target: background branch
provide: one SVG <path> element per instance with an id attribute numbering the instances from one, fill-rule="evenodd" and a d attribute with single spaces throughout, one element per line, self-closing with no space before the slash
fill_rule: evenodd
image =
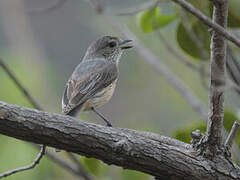
<path id="1" fill-rule="evenodd" d="M 199 19 L 205 24 L 210 27 L 215 31 L 217 32 L 227 39 L 231 41 L 236 45 L 239 47 L 240 47 L 240 39 L 235 36 L 222 27 L 218 24 L 213 21 L 196 8 L 191 4 L 187 2 L 184 0 L 171 0 L 178 4 L 183 8 L 187 10 L 188 12 L 192 14 Z"/>
<path id="2" fill-rule="evenodd" d="M 19 89 L 25 96 L 27 100 L 31 103 L 33 107 L 39 110 L 43 110 L 43 109 L 37 102 L 24 86 L 23 86 L 13 73 L 5 63 L 1 57 L 0 59 L 0 65 L 10 78 L 16 85 Z M 61 159 L 57 157 L 52 154 L 46 153 L 54 162 L 58 164 L 62 167 L 67 169 L 74 173 L 74 174 L 82 177 L 86 179 L 87 180 L 91 180 L 93 179 L 81 165 L 81 162 L 77 159 L 75 157 L 74 162 L 77 165 L 78 169 L 76 170 L 68 164 L 64 163 L 64 160 Z M 2 177 L 5 177 L 12 174 L 26 170 L 34 168 L 38 163 L 40 160 L 40 158 L 37 162 L 36 159 L 33 163 L 35 162 L 37 164 L 31 165 L 30 164 L 30 168 L 23 167 L 23 168 L 16 169 L 8 171 L 8 172 L 5 173 L 4 172 Z M 41 151 L 44 150 L 45 152 L 46 147 L 43 145 L 40 150 L 38 157 L 42 158 L 42 157 L 44 154 L 45 153 Z M 71 156 L 75 156 L 73 155 L 68 155 Z M 66 152 L 69 154 L 71 153 Z M 0 177 L 1 179 L 1 174 Z"/>
<path id="3" fill-rule="evenodd" d="M 235 136 L 236 137 L 238 129 L 239 129 L 240 125 L 237 121 L 235 121 L 229 134 L 225 142 L 225 147 L 229 149 L 230 150 L 232 146 Z"/>
<path id="4" fill-rule="evenodd" d="M 0 58 L 0 65 L 3 69 L 8 75 L 11 79 L 16 85 L 19 89 L 21 91 L 31 104 L 32 106 L 39 110 L 43 110 L 42 109 L 40 106 L 31 95 L 27 90 L 20 82 L 16 77 L 12 71 L 11 71 L 3 60 L 4 59 Z"/>
<path id="5" fill-rule="evenodd" d="M 15 169 L 11 170 L 8 171 L 1 174 L 0 173 L 0 178 L 6 177 L 19 172 L 32 169 L 38 164 L 39 164 L 40 160 L 41 160 L 45 153 L 46 146 L 44 145 L 42 145 L 41 148 L 40 152 L 37 157 L 30 165 Z"/>

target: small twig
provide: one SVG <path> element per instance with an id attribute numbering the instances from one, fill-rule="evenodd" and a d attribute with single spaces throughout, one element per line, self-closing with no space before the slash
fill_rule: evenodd
<path id="1" fill-rule="evenodd" d="M 200 67 L 199 74 L 199 78 L 200 76 L 201 83 L 204 88 L 208 90 L 209 88 L 208 83 L 207 85 L 206 79 L 209 78 L 210 75 L 205 72 L 204 64 L 202 63 Z"/>
<path id="2" fill-rule="evenodd" d="M 92 176 L 90 176 L 90 175 L 84 168 L 81 163 L 76 156 L 77 155 L 72 154 L 74 153 L 67 152 L 67 154 L 74 163 L 75 161 L 76 166 L 77 165 L 79 172 L 81 172 L 82 177 L 86 179 L 84 180 L 94 180 L 96 179 Z"/>
<path id="3" fill-rule="evenodd" d="M 125 16 L 134 15 L 142 11 L 148 10 L 156 6 L 159 2 L 159 0 L 151 0 L 153 1 L 148 1 L 143 4 L 140 6 L 128 11 L 129 12 L 124 12 L 116 14 L 118 16 Z"/>
<path id="4" fill-rule="evenodd" d="M 0 65 L 3 69 L 14 82 L 22 93 L 23 93 L 28 100 L 33 106 L 35 108 L 39 110 L 43 110 L 43 109 L 36 101 L 33 97 L 19 81 L 16 77 L 11 71 L 9 67 L 5 64 L 3 60 L 0 57 Z M 64 161 L 59 159 L 58 160 L 56 156 L 55 158 L 53 154 L 51 155 L 50 153 L 50 158 L 54 161 L 61 164 L 59 164 L 59 165 L 69 170 L 75 174 L 84 177 L 84 175 L 82 173 L 82 171 L 77 172 L 69 165 L 67 165 L 63 163 Z M 77 163 L 78 165 L 80 162 Z M 49 153 L 46 154 L 49 155 Z M 76 164 L 76 160 L 75 162 Z"/>
<path id="5" fill-rule="evenodd" d="M 227 48 L 227 56 L 226 67 L 228 74 L 231 78 L 234 83 L 239 86 L 240 84 L 240 78 L 239 80 L 240 74 L 240 66 L 238 61 L 232 49 L 228 43 Z"/>
<path id="6" fill-rule="evenodd" d="M 75 175 L 80 176 L 81 176 L 77 167 L 75 164 L 69 163 L 64 159 L 60 157 L 57 156 L 56 153 L 53 153 L 49 151 L 46 148 L 45 155 L 46 156 L 55 163 L 59 166 L 65 169 L 69 172 L 70 172 Z M 35 148 L 40 149 L 41 149 L 41 146 L 40 146 L 36 144 L 32 144 Z"/>
<path id="7" fill-rule="evenodd" d="M 51 5 L 47 7 L 43 8 L 35 8 L 28 11 L 28 13 L 33 14 L 41 14 L 50 12 L 62 6 L 67 0 L 56 0 L 56 2 L 55 2 Z"/>
<path id="8" fill-rule="evenodd" d="M 42 145 L 40 152 L 37 157 L 30 165 L 23 167 L 11 170 L 4 173 L 0 174 L 0 178 L 6 177 L 13 174 L 23 171 L 33 169 L 40 161 L 44 155 L 45 153 L 46 146 L 44 145 Z"/>
<path id="9" fill-rule="evenodd" d="M 37 103 L 34 99 L 26 89 L 20 82 L 16 77 L 11 71 L 10 69 L 3 60 L 4 59 L 0 58 L 0 65 L 3 69 L 13 81 L 16 84 L 19 89 L 29 101 L 32 105 L 35 108 L 39 110 L 42 110 L 41 106 Z"/>
<path id="10" fill-rule="evenodd" d="M 170 53 L 170 54 L 175 56 L 176 58 L 177 59 L 187 67 L 188 67 L 197 72 L 198 72 L 202 85 L 204 88 L 208 89 L 208 86 L 205 81 L 205 78 L 210 76 L 209 73 L 205 72 L 204 67 L 204 66 L 202 63 L 201 66 L 198 66 L 194 64 L 187 60 L 170 45 L 166 40 L 160 31 L 157 31 L 157 34 L 159 38 L 160 38 L 162 43 L 164 44 L 166 48 Z"/>
<path id="11" fill-rule="evenodd" d="M 187 60 L 171 46 L 168 42 L 164 37 L 160 31 L 157 31 L 157 35 L 160 39 L 163 44 L 164 44 L 166 48 L 169 52 L 172 56 L 173 55 L 186 66 L 194 70 L 195 71 L 199 71 L 200 67 L 194 64 Z"/>
<path id="12" fill-rule="evenodd" d="M 225 142 L 225 146 L 229 151 L 231 149 L 233 142 L 233 141 L 237 134 L 238 128 L 239 130 L 240 124 L 239 125 L 238 121 L 235 121 L 229 134 Z"/>

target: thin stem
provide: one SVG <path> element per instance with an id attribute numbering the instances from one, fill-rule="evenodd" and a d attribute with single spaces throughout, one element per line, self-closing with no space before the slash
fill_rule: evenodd
<path id="1" fill-rule="evenodd" d="M 225 142 L 225 147 L 229 149 L 230 150 L 232 146 L 235 136 L 236 137 L 238 129 L 239 129 L 240 125 L 237 121 L 235 121 L 229 134 Z"/>
<path id="2" fill-rule="evenodd" d="M 42 110 L 41 106 L 40 106 L 27 90 L 20 82 L 12 72 L 10 69 L 3 60 L 3 59 L 0 58 L 0 65 L 3 69 L 8 75 L 11 79 L 17 86 L 19 89 L 29 101 L 32 105 L 35 108 L 39 110 Z"/>
<path id="3" fill-rule="evenodd" d="M 28 13 L 33 14 L 41 14 L 50 12 L 62 6 L 63 6 L 63 4 L 68 0 L 55 0 L 57 1 L 47 7 L 43 8 L 35 8 L 28 10 Z"/>
<path id="4" fill-rule="evenodd" d="M 37 157 L 30 165 L 22 167 L 16 169 L 10 170 L 1 174 L 0 173 L 0 178 L 6 177 L 19 172 L 32 169 L 38 164 L 44 155 L 45 154 L 46 146 L 44 145 L 42 145 L 40 152 Z"/>
<path id="5" fill-rule="evenodd" d="M 80 172 L 81 172 L 82 177 L 86 180 L 95 180 L 95 178 L 89 174 L 88 173 L 84 168 L 79 160 L 75 154 L 68 152 L 67 153 L 67 154 L 74 163 L 75 161 L 75 165 L 76 164 L 79 171 Z"/>
<path id="6" fill-rule="evenodd" d="M 222 27 L 218 24 L 213 21 L 205 15 L 199 10 L 196 8 L 191 4 L 184 0 L 171 0 L 178 4 L 183 8 L 187 10 L 188 12 L 192 14 L 199 19 L 205 24 L 210 27 L 215 31 L 217 32 L 227 39 L 231 41 L 236 45 L 239 47 L 240 47 L 240 39 L 235 36 Z"/>
<path id="7" fill-rule="evenodd" d="M 3 59 L 0 58 L 0 65 L 3 69 L 13 81 L 17 86 L 19 89 L 25 96 L 32 105 L 35 108 L 39 110 L 43 110 L 43 109 L 37 102 L 24 86 L 23 86 L 14 74 L 10 69 L 4 62 Z M 49 155 L 51 159 L 59 165 L 64 168 L 70 170 L 70 172 L 72 172 L 77 175 L 84 177 L 85 176 L 80 173 L 82 172 L 76 172 L 71 165 L 65 164 L 63 160 L 60 160 L 60 159 L 56 157 L 52 154 L 47 153 L 48 157 Z M 25 169 L 18 171 L 17 172 L 23 171 Z M 47 147 L 44 147 L 44 151 L 46 148 Z M 42 150 L 41 148 L 40 152 Z M 14 171 L 13 169 L 12 171 Z M 10 170 L 9 172 L 11 172 Z M 6 173 L 8 173 L 7 171 Z M 15 171 L 14 173 L 16 173 Z"/>

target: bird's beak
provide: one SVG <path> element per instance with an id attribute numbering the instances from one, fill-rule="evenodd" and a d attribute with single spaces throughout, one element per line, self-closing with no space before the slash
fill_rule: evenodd
<path id="1" fill-rule="evenodd" d="M 134 47 L 130 45 L 128 46 L 122 46 L 130 42 L 132 42 L 132 40 L 122 40 L 124 41 L 120 42 L 120 44 L 119 44 L 122 50 L 123 49 L 128 49 Z"/>

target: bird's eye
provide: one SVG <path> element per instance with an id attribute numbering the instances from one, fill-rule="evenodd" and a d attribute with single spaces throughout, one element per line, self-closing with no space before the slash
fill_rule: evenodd
<path id="1" fill-rule="evenodd" d="M 113 41 L 109 43 L 109 47 L 113 48 L 114 47 L 117 45 L 116 42 Z"/>

